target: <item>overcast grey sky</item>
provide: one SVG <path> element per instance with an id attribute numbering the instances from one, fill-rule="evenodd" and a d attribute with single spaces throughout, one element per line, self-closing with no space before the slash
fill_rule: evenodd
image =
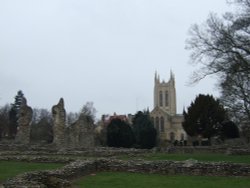
<path id="1" fill-rule="evenodd" d="M 51 109 L 51 106 L 57 103 L 60 97 L 64 97 L 66 110 L 76 112 L 88 101 L 93 101 L 99 117 L 102 114 L 112 114 L 116 112 L 120 114 L 134 113 L 148 107 L 152 111 L 153 105 L 154 74 L 157 69 L 162 79 L 168 80 L 170 69 L 174 72 L 176 79 L 177 103 L 177 112 L 182 113 L 183 106 L 188 106 L 198 93 L 219 95 L 215 90 L 214 80 L 210 78 L 204 80 L 194 87 L 187 86 L 187 82 L 191 73 L 195 68 L 188 64 L 190 52 L 185 50 L 185 44 L 191 24 L 204 22 L 211 11 L 220 14 L 230 9 L 225 0 L 98 0 L 0 0 L 0 106 L 14 102 L 13 98 L 20 89 L 24 92 L 30 106 L 35 107 Z"/>

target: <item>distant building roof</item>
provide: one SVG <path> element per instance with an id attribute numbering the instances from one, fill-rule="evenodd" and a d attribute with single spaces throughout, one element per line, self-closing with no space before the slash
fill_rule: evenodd
<path id="1" fill-rule="evenodd" d="M 127 115 L 118 115 L 115 113 L 111 116 L 106 115 L 104 119 L 103 117 L 103 121 L 104 125 L 108 125 L 112 120 L 117 119 L 121 120 L 122 121 L 129 122 L 129 117 L 128 119 Z"/>

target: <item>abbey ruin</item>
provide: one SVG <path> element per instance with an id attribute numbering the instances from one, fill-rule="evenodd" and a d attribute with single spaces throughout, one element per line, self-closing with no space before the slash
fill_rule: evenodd
<path id="1" fill-rule="evenodd" d="M 60 148 L 85 148 L 94 147 L 94 127 L 93 122 L 89 121 L 88 118 L 81 114 L 77 121 L 67 126 L 66 123 L 66 111 L 64 107 L 64 101 L 62 97 L 58 103 L 52 107 L 53 127 L 52 125 L 53 131 L 53 142 L 49 145 L 53 147 Z M 24 97 L 21 105 L 20 112 L 18 118 L 18 127 L 17 132 L 14 143 L 17 144 L 27 145 L 32 144 L 30 139 L 31 131 L 31 124 L 33 111 L 32 108 L 27 105 L 27 101 Z"/>
<path id="2" fill-rule="evenodd" d="M 15 142 L 23 144 L 29 144 L 30 140 L 30 125 L 32 118 L 32 112 L 33 114 L 32 108 L 27 105 L 27 101 L 24 97 L 23 99 L 20 110 L 18 122 L 19 126 L 18 127 L 17 136 L 16 134 Z"/>

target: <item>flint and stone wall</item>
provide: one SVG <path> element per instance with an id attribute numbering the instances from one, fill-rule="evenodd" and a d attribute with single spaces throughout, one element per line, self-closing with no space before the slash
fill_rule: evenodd
<path id="1" fill-rule="evenodd" d="M 93 173 L 98 171 L 127 172 L 145 173 L 171 175 L 184 175 L 225 176 L 243 176 L 250 177 L 250 165 L 239 164 L 225 163 L 202 163 L 192 160 L 188 160 L 183 162 L 165 161 L 124 161 L 120 160 L 100 159 L 97 160 L 76 161 L 67 165 L 62 168 L 57 170 L 43 171 L 31 172 L 20 175 L 8 180 L 4 183 L 4 187 L 7 188 L 21 187 L 32 188 L 36 187 L 38 188 L 55 187 L 66 188 L 71 187 L 70 179 L 71 180 L 75 178 Z"/>
<path id="2" fill-rule="evenodd" d="M 52 108 L 53 120 L 53 129 L 54 135 L 53 144 L 62 149 L 62 148 L 69 147 L 76 148 L 83 147 L 87 148 L 94 147 L 94 124 L 89 121 L 88 120 L 86 116 L 82 115 L 79 118 L 76 122 L 68 127 L 66 127 L 66 112 L 64 108 L 64 102 L 62 98 L 61 98 L 58 104 L 53 106 Z"/>
<path id="3" fill-rule="evenodd" d="M 61 98 L 58 104 L 53 106 L 52 108 L 53 122 L 53 132 L 54 134 L 53 143 L 57 146 L 63 147 L 64 145 L 64 141 L 65 137 L 64 133 L 65 129 L 66 117 L 66 112 L 64 108 L 64 102 L 63 98 Z"/>
<path id="4" fill-rule="evenodd" d="M 78 148 L 89 148 L 94 147 L 94 142 L 95 144 L 94 137 L 94 126 L 92 122 L 88 121 L 87 117 L 85 115 L 81 115 L 77 121 L 68 127 L 67 127 L 65 136 L 67 141 L 66 140 L 66 145 L 67 147 Z"/>
<path id="5" fill-rule="evenodd" d="M 27 105 L 27 102 L 25 98 L 24 97 L 20 108 L 20 109 L 18 121 L 18 125 L 17 130 L 18 128 L 17 134 L 15 140 L 16 143 L 23 144 L 29 144 L 30 140 L 30 123 L 31 125 L 33 111 L 32 108 Z"/>

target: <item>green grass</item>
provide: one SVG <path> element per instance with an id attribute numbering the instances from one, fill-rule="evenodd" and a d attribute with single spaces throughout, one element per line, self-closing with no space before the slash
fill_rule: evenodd
<path id="1" fill-rule="evenodd" d="M 250 179 L 241 177 L 218 177 L 196 176 L 168 176 L 152 174 L 124 173 L 122 172 L 101 172 L 93 176 L 87 176 L 83 178 L 78 180 L 74 183 L 75 187 L 84 188 L 153 188 L 151 187 L 160 188 L 184 188 L 182 187 L 189 188 L 193 188 L 197 187 L 202 188 L 245 188 L 250 187 Z"/>
<path id="2" fill-rule="evenodd" d="M 25 162 L 7 161 L 0 161 L 0 182 L 9 178 L 25 172 L 39 170 L 44 170 L 55 169 L 64 166 L 64 164 L 46 163 L 31 163 Z"/>
<path id="3" fill-rule="evenodd" d="M 203 153 L 183 154 L 174 154 L 160 153 L 157 153 L 153 154 L 149 154 L 144 156 L 132 157 L 133 158 L 126 156 L 121 156 L 120 159 L 128 160 L 129 159 L 136 159 L 153 160 L 167 160 L 182 161 L 190 159 L 193 159 L 204 162 L 220 162 L 225 161 L 223 162 L 241 163 L 245 163 L 250 164 L 250 155 L 230 155 L 214 153 Z"/>

